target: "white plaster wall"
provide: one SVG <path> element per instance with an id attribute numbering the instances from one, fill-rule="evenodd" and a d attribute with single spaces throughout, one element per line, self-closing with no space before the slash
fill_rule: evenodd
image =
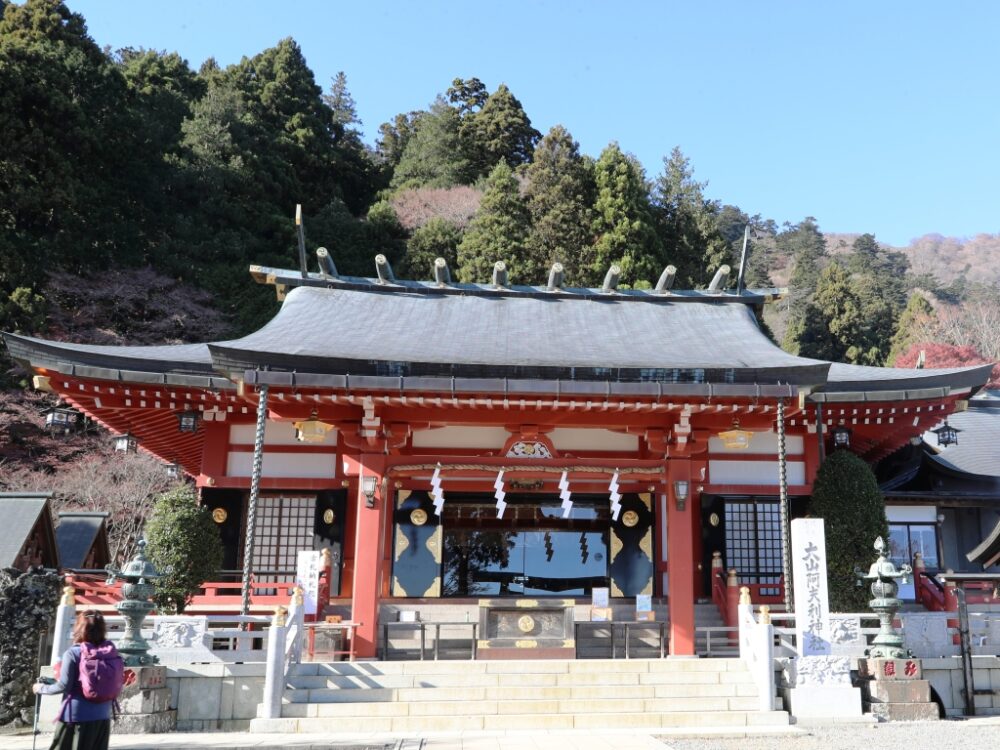
<path id="1" fill-rule="evenodd" d="M 936 523 L 937 510 L 935 506 L 914 506 L 886 505 L 886 511 L 887 517 L 890 522 L 903 523 Z"/>
<path id="2" fill-rule="evenodd" d="M 776 432 L 770 432 L 753 432 L 749 445 L 746 449 L 728 448 L 724 447 L 723 442 L 719 437 L 709 437 L 709 453 L 736 454 L 778 454 L 778 438 Z M 790 435 L 786 437 L 786 455 L 801 455 L 804 450 L 804 440 L 803 436 Z"/>
<path id="3" fill-rule="evenodd" d="M 501 450 L 511 434 L 502 427 L 480 427 L 448 426 L 441 428 L 417 431 L 413 434 L 412 443 L 413 448 L 444 448 L 457 447 Z"/>
<path id="4" fill-rule="evenodd" d="M 710 484 L 762 485 L 778 485 L 778 461 L 745 461 L 709 460 L 709 467 Z M 805 484 L 805 462 L 786 461 L 787 481 L 789 485 L 800 485 Z"/>
<path id="5" fill-rule="evenodd" d="M 336 453 L 282 453 L 265 451 L 262 458 L 262 478 L 335 478 L 337 459 Z M 250 477 L 252 472 L 253 453 L 248 451 L 230 452 L 227 459 L 227 475 L 233 477 Z"/>
<path id="6" fill-rule="evenodd" d="M 638 450 L 638 436 L 625 434 L 602 429 L 566 428 L 557 428 L 546 434 L 559 452 L 574 451 L 591 451 L 634 452 Z"/>
<path id="7" fill-rule="evenodd" d="M 265 446 L 276 445 L 302 445 L 295 437 L 295 429 L 292 422 L 283 421 L 267 420 L 265 428 Z M 230 444 L 241 445 L 253 445 L 255 441 L 256 424 L 232 424 L 230 428 Z M 337 430 L 332 430 L 324 435 L 324 440 L 320 443 L 310 443 L 310 445 L 326 445 L 335 446 L 337 442 Z"/>

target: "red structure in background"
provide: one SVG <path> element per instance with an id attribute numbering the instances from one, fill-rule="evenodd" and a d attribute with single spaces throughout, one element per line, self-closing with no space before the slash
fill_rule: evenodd
<path id="1" fill-rule="evenodd" d="M 850 429 L 850 450 L 874 462 L 938 423 L 987 380 L 989 366 L 941 371 L 852 367 L 796 357 L 777 349 L 758 329 L 753 311 L 775 296 L 773 292 L 622 291 L 396 281 L 391 275 L 362 279 L 254 267 L 254 278 L 274 285 L 285 304 L 269 325 L 241 339 L 195 346 L 108 347 L 58 343 L 5 333 L 11 354 L 32 369 L 36 384 L 115 432 L 133 434 L 143 449 L 184 470 L 196 483 L 226 542 L 226 569 L 252 569 L 251 609 L 260 612 L 285 601 L 298 550 L 330 550 L 321 604 L 346 610 L 357 625 L 355 651 L 359 657 L 374 657 L 385 604 L 474 601 L 479 597 L 570 597 L 586 603 L 595 588 L 610 588 L 612 603 L 628 604 L 647 594 L 667 606 L 671 654 L 694 654 L 694 601 L 718 592 L 714 551 L 722 569 L 735 568 L 765 597 L 780 591 L 784 576 L 778 502 L 787 496 L 791 516 L 800 512 L 835 426 Z M 239 584 L 207 583 L 188 611 L 214 611 L 238 605 Z M 95 582 L 81 598 L 105 604 L 112 593 Z"/>

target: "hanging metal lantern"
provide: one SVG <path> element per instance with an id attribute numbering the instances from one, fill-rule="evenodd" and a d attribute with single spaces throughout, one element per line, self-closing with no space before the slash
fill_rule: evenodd
<path id="1" fill-rule="evenodd" d="M 718 433 L 718 437 L 722 440 L 724 447 L 728 449 L 743 450 L 749 448 L 752 432 L 740 429 L 739 421 L 734 420 L 733 425 L 731 429 Z"/>
<path id="2" fill-rule="evenodd" d="M 51 434 L 56 434 L 60 433 L 66 435 L 75 430 L 80 421 L 81 415 L 75 410 L 62 404 L 45 409 L 42 413 L 45 417 L 45 425 Z"/>
<path id="3" fill-rule="evenodd" d="M 114 436 L 113 441 L 115 452 L 132 453 L 136 453 L 138 448 L 139 443 L 138 438 L 129 432 Z"/>
<path id="4" fill-rule="evenodd" d="M 296 439 L 300 442 L 311 443 L 319 443 L 323 442 L 328 432 L 333 429 L 333 426 L 318 420 L 316 411 L 314 409 L 308 420 L 294 422 L 295 434 Z"/>
<path id="5" fill-rule="evenodd" d="M 835 448 L 850 448 L 852 431 L 842 424 L 840 424 L 832 430 L 833 444 Z"/>
<path id="6" fill-rule="evenodd" d="M 191 410 L 187 410 L 176 415 L 179 421 L 178 430 L 183 433 L 193 433 L 197 431 L 200 415 L 198 411 Z"/>
<path id="7" fill-rule="evenodd" d="M 930 431 L 935 435 L 939 446 L 944 447 L 954 444 L 958 444 L 958 434 L 961 430 L 949 425 L 946 420 L 943 426 Z"/>

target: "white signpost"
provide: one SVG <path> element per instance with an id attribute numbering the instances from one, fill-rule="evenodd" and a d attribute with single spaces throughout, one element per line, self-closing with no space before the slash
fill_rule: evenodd
<path id="1" fill-rule="evenodd" d="M 832 654 L 832 633 L 829 606 L 824 523 L 822 519 L 804 518 L 791 521 L 791 549 L 796 636 L 798 656 L 786 665 L 787 699 L 791 712 L 798 718 L 841 718 L 862 716 L 862 708 L 859 689 L 852 687 L 850 676 L 851 662 L 850 657 Z"/>
<path id="2" fill-rule="evenodd" d="M 800 656 L 830 655 L 831 651 L 831 642 L 824 521 L 817 518 L 802 518 L 791 521 L 791 551 L 793 567 L 795 621 L 798 651 Z"/>
<path id="3" fill-rule="evenodd" d="M 319 582 L 322 563 L 320 551 L 298 551 L 297 556 L 296 583 L 303 591 L 304 614 L 316 614 L 318 609 L 319 587 Z"/>

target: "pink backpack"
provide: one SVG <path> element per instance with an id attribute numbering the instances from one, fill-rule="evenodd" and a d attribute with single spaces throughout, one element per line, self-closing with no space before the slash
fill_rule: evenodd
<path id="1" fill-rule="evenodd" d="M 105 641 L 99 645 L 94 645 L 88 642 L 80 642 L 79 680 L 83 697 L 90 701 L 100 703 L 114 700 L 121 690 L 124 682 L 124 662 L 113 643 Z"/>

